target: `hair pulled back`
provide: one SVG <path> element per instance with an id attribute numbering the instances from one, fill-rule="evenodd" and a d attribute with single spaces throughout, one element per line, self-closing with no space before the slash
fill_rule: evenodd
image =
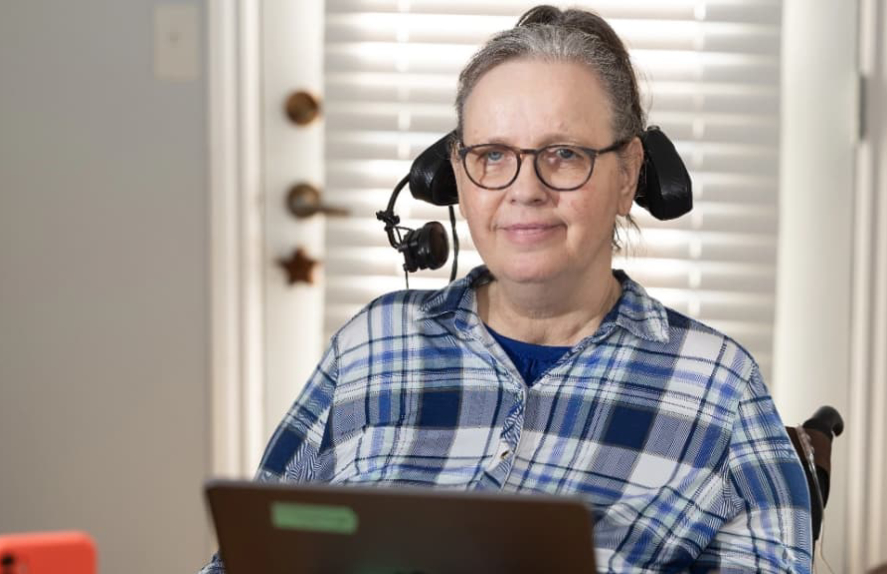
<path id="1" fill-rule="evenodd" d="M 612 121 L 611 127 L 615 141 L 627 139 L 641 134 L 645 127 L 645 116 L 641 104 L 636 76 L 625 46 L 608 23 L 596 13 L 577 9 L 562 10 L 548 5 L 540 5 L 529 10 L 520 17 L 515 27 L 496 34 L 475 54 L 460 74 L 455 105 L 458 119 L 457 136 L 462 137 L 464 105 L 472 90 L 483 75 L 494 67 L 509 61 L 523 58 L 584 63 L 596 73 L 607 95 Z"/>

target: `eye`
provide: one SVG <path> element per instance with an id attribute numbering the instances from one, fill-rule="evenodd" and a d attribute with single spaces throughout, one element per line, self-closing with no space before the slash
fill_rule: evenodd
<path id="1" fill-rule="evenodd" d="M 482 157 L 486 162 L 490 163 L 494 163 L 502 160 L 504 156 L 503 151 L 496 149 L 492 149 L 483 153 Z"/>
<path id="2" fill-rule="evenodd" d="M 553 150 L 554 155 L 558 160 L 567 161 L 577 159 L 578 155 L 573 149 L 566 147 L 560 147 Z"/>

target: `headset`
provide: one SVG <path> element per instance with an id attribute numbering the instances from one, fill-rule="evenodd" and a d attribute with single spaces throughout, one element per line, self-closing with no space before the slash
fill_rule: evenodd
<path id="1" fill-rule="evenodd" d="M 423 269 L 438 269 L 446 263 L 449 255 L 449 244 L 444 226 L 436 221 L 427 223 L 417 230 L 400 226 L 400 219 L 394 212 L 395 201 L 403 187 L 408 184 L 413 198 L 435 205 L 448 207 L 453 234 L 454 257 L 450 280 L 454 280 L 457 272 L 458 244 L 453 205 L 459 204 L 455 176 L 450 159 L 457 132 L 452 131 L 425 150 L 413 161 L 409 173 L 394 188 L 386 209 L 375 214 L 384 223 L 390 244 L 405 257 L 403 267 L 408 282 L 408 273 Z M 673 143 L 658 126 L 651 126 L 640 135 L 645 158 L 640 170 L 635 202 L 660 220 L 672 220 L 692 210 L 692 183 L 687 170 Z"/>

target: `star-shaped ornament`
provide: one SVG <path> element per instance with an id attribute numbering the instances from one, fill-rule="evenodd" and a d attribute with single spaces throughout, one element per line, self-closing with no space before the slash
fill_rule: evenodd
<path id="1" fill-rule="evenodd" d="M 286 272 L 288 277 L 288 284 L 293 285 L 299 282 L 304 282 L 310 284 L 314 284 L 313 272 L 319 261 L 310 258 L 303 249 L 300 247 L 293 251 L 292 255 L 288 259 L 281 258 L 276 261 Z"/>

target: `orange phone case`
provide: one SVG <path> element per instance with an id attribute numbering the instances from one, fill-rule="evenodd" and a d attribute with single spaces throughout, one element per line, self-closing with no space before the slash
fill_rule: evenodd
<path id="1" fill-rule="evenodd" d="M 0 574 L 96 574 L 96 556 L 95 543 L 90 536 L 82 532 L 67 531 L 63 532 L 29 533 L 0 535 Z"/>

